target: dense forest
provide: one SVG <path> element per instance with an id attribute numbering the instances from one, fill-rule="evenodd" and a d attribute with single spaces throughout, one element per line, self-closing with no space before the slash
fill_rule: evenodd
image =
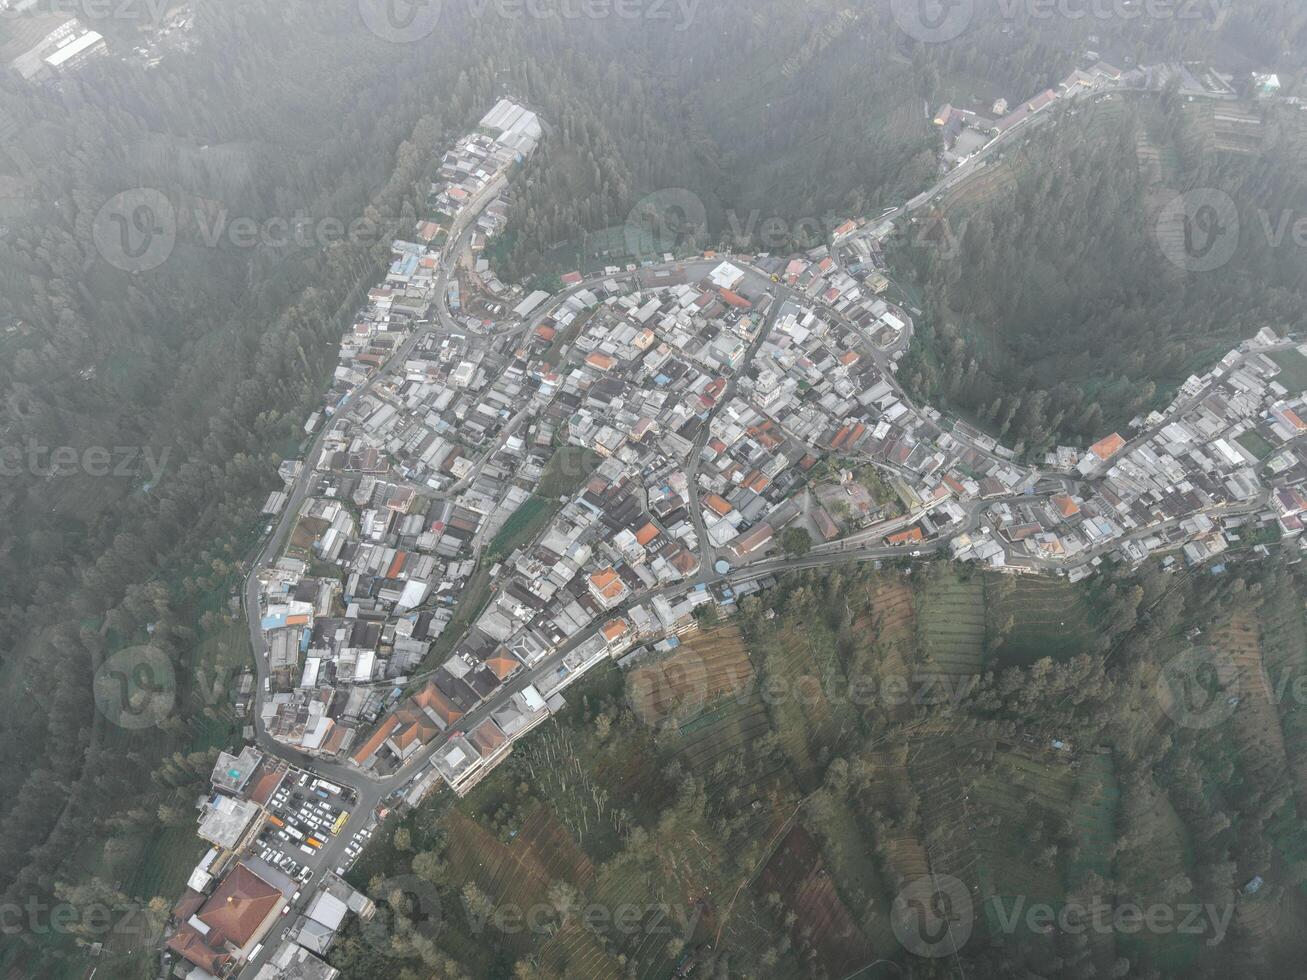
<path id="1" fill-rule="evenodd" d="M 1057 80 L 1084 51 L 1083 27 L 1059 19 L 1007 22 L 984 9 L 960 44 L 918 45 L 896 28 L 886 3 L 729 2 L 695 5 L 693 22 L 504 17 L 482 4 L 447 2 L 436 30 L 416 44 L 388 43 L 364 28 L 356 2 L 194 0 L 194 44 L 151 67 L 108 57 L 51 86 L 0 78 L 0 426 L 3 448 L 43 462 L 3 475 L 0 498 L 10 522 L 0 541 L 0 786 L 0 888 L 5 902 L 80 888 L 138 907 L 154 897 L 153 882 L 131 882 L 146 843 L 170 827 L 189 831 L 190 800 L 213 746 L 229 742 L 235 729 L 219 708 L 241 637 L 229 600 L 279 459 L 294 452 L 334 360 L 336 339 L 388 258 L 385 233 L 366 241 L 244 248 L 208 240 L 202 225 L 215 211 L 255 220 L 369 217 L 377 228 L 403 235 L 419 215 L 435 157 L 506 91 L 540 111 L 549 129 L 541 152 L 521 173 L 509 228 L 493 251 L 506 277 L 552 272 L 554 249 L 621 226 L 639 200 L 664 188 L 686 188 L 704 202 L 709 239 L 748 241 L 763 218 L 780 218 L 791 228 L 900 203 L 937 172 L 927 106 L 974 80 L 1017 97 Z M 1244 257 L 1239 290 L 1181 280 L 1161 288 L 1193 321 L 1145 296 L 1148 266 L 1124 267 L 1142 228 L 1108 219 L 1143 192 L 1128 183 L 1132 132 L 1181 149 L 1173 186 L 1200 179 L 1248 193 L 1250 209 L 1297 180 L 1291 156 L 1228 160 L 1189 149 L 1183 113 L 1166 104 L 1115 120 L 1115 135 L 1029 148 L 1028 206 L 1000 216 L 969 205 L 964 243 L 974 277 L 1026 262 L 1042 227 L 1041 252 L 1080 255 L 1083 277 L 1031 261 L 1027 290 L 966 290 L 955 272 L 922 263 L 939 360 L 915 365 L 915 382 L 1036 446 L 1054 432 L 1094 430 L 1093 396 L 1078 390 L 1014 404 L 1005 384 L 1032 387 L 1007 356 L 992 365 L 967 348 L 958 320 L 1010 321 L 1041 342 L 1078 330 L 1087 294 L 1121 275 L 1104 338 L 1158 319 L 1160 334 L 1142 333 L 1172 373 L 1258 319 L 1295 323 L 1298 281 L 1283 254 Z M 1219 23 L 1095 24 L 1101 49 L 1128 57 L 1211 57 L 1232 68 L 1301 68 L 1303 10 L 1280 0 L 1240 5 Z M 95 711 L 91 679 L 106 657 L 147 639 L 171 658 L 179 678 L 179 709 L 160 730 L 125 736 Z M 162 191 L 182 220 L 176 247 L 164 265 L 135 275 L 115 269 L 94 250 L 94 219 L 105 201 L 139 186 Z M 1126 360 L 1102 367 L 1103 416 L 1148 401 L 1153 365 Z M 104 448 L 114 459 L 113 476 L 51 474 L 44 462 L 53 447 Z M 1081 219 L 1123 250 L 1090 257 L 1063 226 Z M 130 24 L 102 23 L 115 55 L 135 42 Z M 1078 146 L 1077 179 L 1039 175 Z M 1038 351 L 1039 360 L 1079 363 L 1059 347 Z M 6 961 L 41 976 L 42 960 Z"/>
<path id="2" fill-rule="evenodd" d="M 902 237 L 902 266 L 926 282 L 926 313 L 921 345 L 915 343 L 903 376 L 922 397 L 953 405 L 1020 449 L 1043 450 L 1054 440 L 1092 441 L 1169 399 L 1173 387 L 1264 326 L 1288 332 L 1303 329 L 1307 253 L 1276 231 L 1307 204 L 1307 172 L 1302 168 L 1300 112 L 1293 108 L 1252 113 L 1254 126 L 1268 131 L 1257 152 L 1221 150 L 1209 108 L 1164 95 L 1089 105 L 1008 153 Z M 1208 272 L 1178 268 L 1163 246 L 1158 215 L 1180 194 L 1210 190 L 1231 201 L 1231 260 Z"/>

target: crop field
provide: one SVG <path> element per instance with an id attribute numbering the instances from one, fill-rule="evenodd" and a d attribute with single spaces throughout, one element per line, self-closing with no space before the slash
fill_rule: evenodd
<path id="1" fill-rule="evenodd" d="M 669 719 L 688 720 L 698 715 L 715 700 L 737 693 L 751 684 L 755 675 L 737 625 L 731 624 L 710 631 L 697 633 L 670 656 L 658 662 L 633 669 L 627 679 L 630 703 L 637 714 L 648 726 L 656 727 Z"/>
<path id="2" fill-rule="evenodd" d="M 979 857 L 979 878 L 983 897 L 1002 899 L 1006 908 L 1018 895 L 1027 901 L 1058 903 L 1063 893 L 1063 876 L 1060 870 L 1060 854 L 1045 852 L 1053 843 L 1045 827 L 1050 818 L 1064 818 L 1069 814 L 1077 779 L 1066 758 L 1037 757 L 1019 750 L 996 751 L 993 772 L 982 779 L 970 797 L 981 828 L 975 832 Z"/>
<path id="3" fill-rule="evenodd" d="M 835 652 L 834 638 L 824 623 L 811 622 L 806 629 L 787 619 L 778 631 L 761 642 L 763 686 L 769 693 L 767 708 L 774 728 L 800 786 L 808 790 L 817 770 L 817 744 L 838 737 L 843 712 L 839 709 L 847 678 Z"/>
<path id="4" fill-rule="evenodd" d="M 1280 722 L 1296 794 L 1300 800 L 1307 800 L 1307 704 L 1294 694 L 1296 683 L 1301 691 L 1303 682 L 1298 679 L 1307 677 L 1307 626 L 1301 601 L 1290 583 L 1282 582 L 1267 598 L 1261 612 L 1263 663 L 1278 705 Z"/>
<path id="5" fill-rule="evenodd" d="M 1071 810 L 1071 824 L 1077 847 L 1075 855 L 1068 861 L 1067 882 L 1070 888 L 1078 887 L 1092 872 L 1107 881 L 1111 876 L 1111 848 L 1116 835 L 1116 818 L 1120 794 L 1117 784 L 1113 758 L 1109 752 L 1095 752 L 1082 755 L 1075 802 Z"/>
<path id="6" fill-rule="evenodd" d="M 1048 656 L 1055 661 L 1069 659 L 1089 650 L 1094 636 L 1090 621 L 1090 608 L 1085 590 L 1062 579 L 1043 576 L 989 576 L 986 581 L 990 641 L 994 666 L 1026 666 Z"/>
<path id="7" fill-rule="evenodd" d="M 542 965 L 557 975 L 584 980 L 604 980 L 622 975 L 622 969 L 617 960 L 606 950 L 600 937 L 573 918 L 543 944 L 539 956 Z"/>
<path id="8" fill-rule="evenodd" d="M 1275 695 L 1263 664 L 1259 624 L 1250 613 L 1240 611 L 1227 623 L 1211 632 L 1211 644 L 1232 659 L 1237 671 L 1236 695 L 1239 699 L 1231 719 L 1240 755 L 1240 765 L 1256 785 L 1270 786 L 1288 767 L 1284 738 L 1274 700 Z"/>
<path id="9" fill-rule="evenodd" d="M 851 669 L 856 675 L 873 674 L 880 683 L 878 690 L 882 690 L 887 678 L 905 679 L 911 676 L 909 665 L 916 660 L 916 632 L 915 605 L 912 589 L 902 578 L 885 576 L 870 583 L 866 587 L 869 609 L 854 621 L 851 631 L 864 645 Z M 911 705 L 883 702 L 882 706 L 889 718 L 902 721 L 911 716 Z"/>
<path id="10" fill-rule="evenodd" d="M 869 829 L 861 825 L 860 815 L 843 799 L 835 799 L 827 805 L 810 809 L 808 815 L 813 827 L 822 837 L 825 863 L 831 868 L 835 886 L 852 914 L 862 924 L 861 932 L 875 948 L 890 948 L 895 941 L 888 916 L 875 914 L 875 910 L 889 908 L 896 890 L 893 882 L 888 882 L 880 871 L 868 846 Z"/>
<path id="11" fill-rule="evenodd" d="M 781 908 L 794 915 L 791 937 L 797 948 L 810 945 L 830 976 L 842 976 L 871 959 L 870 950 L 852 914 L 837 892 L 831 877 L 825 868 L 817 842 L 805 829 L 796 826 L 787 835 L 763 870 L 754 886 L 758 896 L 778 895 Z"/>
<path id="12" fill-rule="evenodd" d="M 1182 874 L 1193 877 L 1192 850 L 1187 830 L 1168 797 L 1159 792 L 1132 835 L 1135 846 L 1120 852 L 1116 865 L 1118 880 L 1145 900 L 1150 900 L 1160 884 Z M 1201 953 L 1202 937 L 1188 934 L 1158 934 L 1145 932 L 1117 937 L 1121 954 L 1133 958 L 1141 955 L 1150 959 L 1159 969 L 1184 975 Z M 1191 897 L 1181 896 L 1176 901 L 1193 901 Z"/>
<path id="13" fill-rule="evenodd" d="M 909 742 L 908 770 L 920 800 L 921 821 L 928 860 L 933 873 L 953 875 L 974 889 L 979 886 L 979 857 L 973 820 L 965 799 L 967 794 L 960 777 L 963 767 L 979 758 L 993 757 L 994 741 L 978 733 L 958 734 L 933 732 L 912 736 Z"/>
<path id="14" fill-rule="evenodd" d="M 312 546 L 315 540 L 330 527 L 330 523 L 320 518 L 306 518 L 298 520 L 290 536 L 287 546 L 287 554 L 294 557 L 309 558 L 312 554 Z"/>
<path id="15" fill-rule="evenodd" d="M 543 532 L 559 508 L 557 503 L 534 494 L 525 500 L 509 517 L 489 545 L 488 554 L 492 560 L 506 557 L 519 548 L 527 545 Z"/>
<path id="16" fill-rule="evenodd" d="M 942 675 L 950 678 L 978 674 L 984 669 L 986 625 L 984 578 L 977 575 L 965 579 L 949 568 L 941 571 L 939 577 L 927 586 L 920 600 L 919 617 L 922 659 L 917 668 L 917 676 Z"/>

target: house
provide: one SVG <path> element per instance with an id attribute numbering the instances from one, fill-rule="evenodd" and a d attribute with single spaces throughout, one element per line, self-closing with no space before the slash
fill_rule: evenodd
<path id="1" fill-rule="evenodd" d="M 611 610 L 622 604 L 630 596 L 630 589 L 614 569 L 610 566 L 589 576 L 588 585 L 591 596 L 606 610 Z"/>
<path id="2" fill-rule="evenodd" d="M 284 892 L 258 875 L 244 863 L 240 863 L 228 874 L 214 891 L 168 940 L 168 948 L 189 962 L 215 975 L 220 975 L 233 966 L 246 960 L 249 953 L 278 919 L 285 897 Z"/>
<path id="3" fill-rule="evenodd" d="M 300 944 L 286 940 L 270 955 L 254 976 L 254 980 L 335 980 L 340 975 L 340 971 L 324 962 Z"/>
<path id="4" fill-rule="evenodd" d="M 915 526 L 907 530 L 890 535 L 884 539 L 887 545 L 896 547 L 914 544 L 918 544 L 924 541 L 924 534 L 920 526 Z"/>

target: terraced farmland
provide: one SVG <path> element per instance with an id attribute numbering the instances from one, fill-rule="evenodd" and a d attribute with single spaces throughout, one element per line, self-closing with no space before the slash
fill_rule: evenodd
<path id="1" fill-rule="evenodd" d="M 635 668 L 627 678 L 629 697 L 632 707 L 645 724 L 655 728 L 669 719 L 690 719 L 701 713 L 705 707 L 717 699 L 738 693 L 753 682 L 755 674 L 738 627 L 733 623 L 710 631 L 697 633 L 669 657 L 652 664 Z"/>
<path id="2" fill-rule="evenodd" d="M 1067 583 L 1064 579 L 1041 576 L 989 576 L 986 581 L 991 660 L 993 666 L 1025 666 L 1046 657 L 1056 660 L 1064 660 L 1090 651 L 1094 635 L 1090 621 L 1090 605 L 1084 587 Z"/>
<path id="3" fill-rule="evenodd" d="M 995 752 L 994 770 L 978 782 L 971 801 L 978 828 L 975 832 L 979 857 L 979 879 L 987 910 L 991 898 L 1002 900 L 1006 909 L 1017 897 L 1029 902 L 1045 902 L 1058 906 L 1064 892 L 1061 853 L 1048 827 L 1069 817 L 1077 779 L 1066 758 L 1055 758 L 1050 754 L 1036 754 L 1017 749 Z"/>
<path id="4" fill-rule="evenodd" d="M 1270 786 L 1288 767 L 1285 744 L 1275 703 L 1275 693 L 1263 664 L 1259 625 L 1248 613 L 1240 612 L 1224 625 L 1211 631 L 1210 643 L 1233 662 L 1237 673 L 1236 695 L 1239 699 L 1231 720 L 1240 755 L 1240 765 L 1255 785 Z"/>
<path id="5" fill-rule="evenodd" d="M 965 578 L 949 567 L 941 571 L 937 579 L 926 587 L 919 603 L 919 634 L 922 656 L 916 672 L 918 678 L 939 675 L 953 678 L 978 674 L 984 669 L 986 628 L 985 580 L 977 574 Z"/>

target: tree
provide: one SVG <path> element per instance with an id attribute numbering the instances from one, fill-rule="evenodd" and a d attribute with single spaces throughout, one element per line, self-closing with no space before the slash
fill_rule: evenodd
<path id="1" fill-rule="evenodd" d="M 781 544 L 786 554 L 796 557 L 802 557 L 810 552 L 812 545 L 811 534 L 806 529 L 799 527 L 790 527 L 783 532 Z"/>

